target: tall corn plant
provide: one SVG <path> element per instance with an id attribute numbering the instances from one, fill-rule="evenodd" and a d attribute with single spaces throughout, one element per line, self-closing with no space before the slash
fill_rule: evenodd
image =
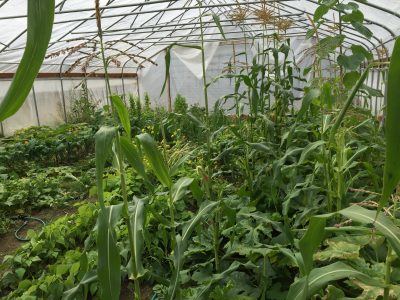
<path id="1" fill-rule="evenodd" d="M 391 264 L 396 256 L 400 258 L 400 229 L 392 219 L 379 213 L 380 209 L 387 205 L 390 197 L 400 180 L 400 169 L 398 164 L 400 149 L 400 131 L 397 120 L 400 116 L 400 96 L 397 85 L 400 79 L 400 38 L 395 43 L 389 71 L 387 98 L 387 116 L 385 130 L 387 148 L 383 179 L 384 183 L 380 207 L 377 211 L 369 210 L 356 205 L 338 211 L 333 213 L 312 218 L 307 231 L 299 243 L 300 252 L 295 255 L 300 272 L 300 277 L 291 285 L 287 299 L 307 299 L 326 286 L 331 282 L 346 278 L 355 278 L 367 285 L 384 289 L 383 300 L 389 300 L 392 271 Z M 385 265 L 384 283 L 376 280 L 342 262 L 337 262 L 327 266 L 319 268 L 313 268 L 312 255 L 316 250 L 324 235 L 325 219 L 338 215 L 365 225 L 373 225 L 379 233 L 386 238 L 387 248 L 387 255 Z M 329 142 L 332 143 L 335 135 L 353 98 L 366 76 L 364 73 L 354 87 L 334 124 L 331 129 Z"/>
<path id="2" fill-rule="evenodd" d="M 116 239 L 115 228 L 117 222 L 123 214 L 128 230 L 128 236 L 131 254 L 132 265 L 136 266 L 140 258 L 135 257 L 136 252 L 138 246 L 135 242 L 135 237 L 137 232 L 134 232 L 133 227 L 136 223 L 130 220 L 127 188 L 123 154 L 121 144 L 122 137 L 118 129 L 120 122 L 124 129 L 126 137 L 130 140 L 131 136 L 131 128 L 128 110 L 123 103 L 122 99 L 117 96 L 112 96 L 110 83 L 108 75 L 108 63 L 105 54 L 101 21 L 100 0 L 95 0 L 96 15 L 96 19 L 103 63 L 105 74 L 105 81 L 107 90 L 111 103 L 111 108 L 114 119 L 115 127 L 103 127 L 97 132 L 95 137 L 96 145 L 96 172 L 98 196 L 100 207 L 100 211 L 98 219 L 98 236 L 97 240 L 98 254 L 98 268 L 97 272 L 103 299 L 119 299 L 121 284 L 121 261 Z M 115 165 L 120 177 L 121 188 L 122 192 L 123 204 L 106 207 L 103 198 L 103 172 L 106 161 L 112 151 L 114 154 Z M 133 278 L 135 287 L 135 299 L 141 300 L 141 294 L 139 280 L 137 272 L 138 270 L 134 267 L 129 277 Z"/>

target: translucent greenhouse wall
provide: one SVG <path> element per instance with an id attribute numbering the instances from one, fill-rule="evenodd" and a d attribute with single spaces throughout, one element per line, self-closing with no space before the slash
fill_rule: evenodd
<path id="1" fill-rule="evenodd" d="M 62 80 L 64 93 L 64 98 L 60 79 L 36 79 L 34 86 L 34 94 L 32 90 L 27 100 L 19 111 L 12 117 L 1 123 L 0 131 L 3 135 L 8 136 L 12 134 L 17 130 L 32 126 L 43 125 L 54 126 L 59 125 L 65 122 L 64 103 L 67 113 L 73 100 L 78 94 L 82 80 L 81 78 L 67 78 Z M 87 79 L 88 89 L 97 101 L 99 101 L 99 106 L 107 105 L 107 101 L 104 79 Z M 137 94 L 137 80 L 133 78 L 124 78 L 124 86 L 121 79 L 111 79 L 112 90 L 119 94 L 128 93 Z M 10 80 L 0 80 L 0 101 L 2 100 L 10 84 Z"/>
<path id="2" fill-rule="evenodd" d="M 77 96 L 83 78 L 64 78 L 61 85 L 60 79 L 55 79 L 36 79 L 34 86 L 36 100 L 32 91 L 27 101 L 18 113 L 3 123 L 0 129 L 5 136 L 10 135 L 16 130 L 30 126 L 43 125 L 55 126 L 65 122 L 64 103 L 67 112 L 73 99 Z M 201 59 L 200 50 L 181 47 L 174 47 L 171 52 L 170 81 L 170 93 L 172 102 L 179 93 L 186 98 L 189 105 L 197 104 L 202 106 L 204 102 Z M 111 79 L 111 83 L 113 92 L 122 95 L 137 95 L 139 91 L 143 102 L 145 92 L 149 94 L 153 106 L 159 106 L 168 107 L 168 95 L 166 91 L 161 95 L 161 91 L 165 78 L 165 52 L 160 52 L 153 60 L 158 65 L 148 64 L 138 72 L 138 78 Z M 246 48 L 250 64 L 257 51 L 261 42 L 250 43 L 245 47 L 243 42 L 237 42 L 233 47 L 232 42 L 212 43 L 206 43 L 205 47 L 206 59 L 206 74 L 208 83 L 228 70 L 228 62 L 233 63 L 233 55 L 245 52 Z M 302 69 L 312 64 L 314 57 L 307 55 L 306 50 L 313 46 L 310 40 L 306 41 L 302 38 L 293 38 L 291 42 L 292 51 L 290 55 Z M 209 86 L 208 92 L 210 103 L 211 110 L 218 99 L 234 91 L 234 79 L 222 78 Z M 107 104 L 107 100 L 104 79 L 90 79 L 88 81 L 88 89 L 98 102 L 99 107 Z M 367 108 L 376 115 L 381 114 L 384 103 L 382 97 L 372 97 L 372 99 L 364 99 L 360 97 L 354 102 L 359 106 Z M 366 82 L 368 86 L 378 89 L 385 93 L 385 69 L 382 70 L 372 70 Z M 292 92 L 298 100 L 302 95 L 303 82 L 295 80 L 294 85 L 297 89 Z M 10 80 L 0 82 L 0 102 L 10 83 Z M 237 64 L 242 66 L 245 62 L 245 55 L 240 55 L 235 58 Z M 223 105 L 224 109 L 228 109 L 234 104 L 228 102 Z M 299 107 L 301 103 L 297 101 L 294 106 Z M 327 70 L 324 76 L 331 76 Z M 64 92 L 64 100 L 62 90 L 62 84 Z M 139 80 L 139 87 L 136 85 Z"/>

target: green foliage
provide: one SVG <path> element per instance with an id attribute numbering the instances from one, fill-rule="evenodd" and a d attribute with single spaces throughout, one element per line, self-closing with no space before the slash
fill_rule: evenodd
<path id="1" fill-rule="evenodd" d="M 11 137 L 0 140 L 0 164 L 5 170 L 0 170 L 2 173 L 6 171 L 10 174 L 14 172 L 20 175 L 23 175 L 29 164 L 34 162 L 40 166 L 55 166 L 70 163 L 84 158 L 94 151 L 93 146 L 95 127 L 85 124 L 63 125 L 53 129 L 45 126 L 39 127 L 33 127 L 18 131 Z"/>
<path id="2" fill-rule="evenodd" d="M 71 105 L 67 114 L 67 119 L 69 123 L 75 124 L 79 123 L 98 124 L 100 121 L 98 115 L 98 101 L 96 101 L 90 93 L 90 92 L 87 88 L 86 83 L 82 83 L 81 88 L 78 95 L 73 98 L 71 102 Z"/>
<path id="3" fill-rule="evenodd" d="M 174 104 L 174 106 L 173 111 L 178 114 L 186 114 L 188 110 L 188 105 L 186 99 L 186 98 L 179 94 L 175 97 Z"/>
<path id="4" fill-rule="evenodd" d="M 151 101 L 148 93 L 146 92 L 144 95 L 144 110 L 145 112 L 149 112 L 151 109 Z"/>

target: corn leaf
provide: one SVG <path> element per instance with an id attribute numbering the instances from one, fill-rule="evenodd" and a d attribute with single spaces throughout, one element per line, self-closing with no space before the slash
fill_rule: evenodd
<path id="1" fill-rule="evenodd" d="M 180 200 L 185 196 L 188 186 L 190 186 L 194 179 L 192 178 L 182 177 L 184 178 L 180 178 L 172 187 L 172 191 L 171 189 L 172 194 L 172 198 L 174 203 Z"/>
<path id="2" fill-rule="evenodd" d="M 329 142 L 331 145 L 334 140 L 335 135 L 338 129 L 341 124 L 348 109 L 352 103 L 356 94 L 363 84 L 368 74 L 370 67 L 367 67 L 351 91 L 346 100 L 343 107 L 340 112 L 330 132 Z"/>
<path id="3" fill-rule="evenodd" d="M 98 266 L 97 273 L 101 290 L 102 299 L 106 299 L 115 300 L 120 299 L 121 281 L 121 260 L 118 248 L 116 244 L 117 241 L 114 229 L 121 216 L 123 204 L 110 206 L 100 211 L 98 218 L 98 234 L 97 238 L 98 258 Z"/>
<path id="4" fill-rule="evenodd" d="M 129 139 L 131 139 L 131 126 L 130 122 L 129 113 L 125 105 L 120 97 L 121 96 L 113 95 L 115 96 L 111 96 L 111 101 L 115 108 L 122 125 Z"/>
<path id="5" fill-rule="evenodd" d="M 307 145 L 302 152 L 302 153 L 298 162 L 299 165 L 305 162 L 306 160 L 313 151 L 317 149 L 325 143 L 325 141 L 320 140 L 315 142 L 314 142 Z"/>
<path id="6" fill-rule="evenodd" d="M 7 92 L 3 100 L 0 104 L 0 122 L 13 115 L 18 111 L 25 101 L 31 89 L 45 57 L 47 49 L 51 36 L 53 26 L 55 7 L 55 0 L 31 0 L 27 1 L 28 7 L 28 15 L 27 40 L 25 50 L 23 56 L 10 87 Z"/>
<path id="7" fill-rule="evenodd" d="M 144 247 L 143 228 L 145 214 L 144 205 L 145 203 L 143 199 L 139 199 L 135 197 L 134 199 L 135 203 L 134 209 L 131 215 L 130 222 L 131 222 L 132 232 L 133 249 L 134 253 L 132 254 L 131 261 L 133 274 L 134 278 L 131 279 L 137 279 L 141 277 L 145 274 L 145 270 L 143 266 L 142 259 L 143 249 Z"/>
<path id="8" fill-rule="evenodd" d="M 391 61 L 389 71 L 387 93 L 387 99 L 385 127 L 386 149 L 386 159 L 384 171 L 383 186 L 382 197 L 380 203 L 380 208 L 386 205 L 390 196 L 400 180 L 400 128 L 399 124 L 400 114 L 400 91 L 399 87 L 400 77 L 400 38 L 398 38 L 395 45 L 391 58 Z"/>
<path id="9" fill-rule="evenodd" d="M 308 299 L 317 292 L 321 289 L 328 285 L 329 282 L 334 281 L 340 280 L 346 278 L 355 278 L 369 285 L 382 287 L 383 285 L 379 282 L 373 279 L 361 272 L 356 270 L 345 264 L 341 262 L 337 262 L 330 265 L 320 268 L 316 268 L 311 271 L 309 276 L 301 278 L 293 283 L 290 288 L 286 300 L 300 300 L 303 296 L 304 286 L 308 278 L 307 290 L 307 294 L 304 296 Z"/>
<path id="10" fill-rule="evenodd" d="M 173 259 L 174 263 L 174 272 L 170 284 L 168 291 L 167 299 L 171 300 L 175 299 L 175 295 L 179 289 L 179 282 L 180 280 L 179 275 L 183 265 L 184 261 L 184 253 L 188 245 L 189 239 L 194 229 L 202 219 L 210 213 L 218 204 L 218 202 L 206 202 L 200 207 L 199 211 L 196 216 L 191 219 L 184 227 L 181 235 L 176 235 L 176 243 L 174 251 L 174 255 Z"/>
<path id="11" fill-rule="evenodd" d="M 214 13 L 212 13 L 212 15 L 213 19 L 219 30 L 224 39 L 226 40 L 226 37 L 223 29 L 221 23 L 220 19 L 218 15 Z"/>
<path id="12" fill-rule="evenodd" d="M 143 159 L 138 150 L 135 146 L 129 139 L 125 137 L 121 137 L 120 140 L 121 148 L 123 153 L 127 159 L 129 163 L 135 170 L 145 181 L 149 187 L 150 183 L 149 179 L 145 170 L 145 167 L 143 163 Z"/>
<path id="13" fill-rule="evenodd" d="M 183 261 L 184 253 L 182 242 L 182 238 L 179 234 L 176 237 L 176 244 L 175 244 L 173 260 L 174 264 L 174 271 L 168 290 L 167 299 L 170 300 L 174 300 L 175 298 L 176 292 L 178 291 L 179 287 L 179 281 L 180 279 L 179 274 L 181 270 L 183 265 Z"/>
<path id="14" fill-rule="evenodd" d="M 167 164 L 158 148 L 156 143 L 152 137 L 146 133 L 138 136 L 137 137 L 140 142 L 149 161 L 153 171 L 156 176 L 162 184 L 166 187 L 170 188 L 172 185 L 172 181 L 169 172 Z"/>
<path id="15" fill-rule="evenodd" d="M 325 228 L 326 220 L 322 218 L 311 218 L 308 229 L 303 237 L 299 242 L 300 253 L 301 253 L 303 260 L 305 273 L 308 275 L 313 267 L 313 255 L 319 247 L 324 237 Z"/>
<path id="16" fill-rule="evenodd" d="M 95 135 L 95 149 L 96 171 L 96 177 L 98 198 L 100 206 L 103 210 L 105 207 L 104 203 L 103 186 L 103 173 L 106 161 L 111 152 L 112 144 L 117 132 L 117 127 L 109 127 L 103 126 L 105 127 L 101 127 Z"/>
<path id="17" fill-rule="evenodd" d="M 354 205 L 340 211 L 339 213 L 346 217 L 358 222 L 365 224 L 373 224 L 379 232 L 385 236 L 388 240 L 392 246 L 392 247 L 400 258 L 400 228 L 395 225 L 389 218 L 381 214 L 376 217 L 376 211 L 366 209 L 361 207 L 357 205 Z"/>
<path id="18" fill-rule="evenodd" d="M 75 287 L 68 290 L 64 292 L 62 299 L 65 300 L 72 300 L 76 299 L 76 296 L 75 295 L 80 292 L 81 288 L 82 288 L 86 285 L 91 284 L 91 283 L 96 281 L 98 278 L 97 274 L 95 270 L 90 270 L 92 271 L 87 272 L 82 279 Z"/>
<path id="19" fill-rule="evenodd" d="M 308 110 L 313 100 L 317 98 L 321 95 L 321 91 L 318 89 L 310 89 L 305 95 L 302 102 L 302 105 L 297 115 L 297 120 L 300 120 L 305 114 Z"/>

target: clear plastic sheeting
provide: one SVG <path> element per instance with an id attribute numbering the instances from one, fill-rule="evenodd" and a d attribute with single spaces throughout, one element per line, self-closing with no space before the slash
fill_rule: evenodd
<path id="1" fill-rule="evenodd" d="M 13 116 L 2 123 L 0 129 L 0 133 L 6 136 L 13 134 L 16 130 L 39 125 L 55 126 L 63 123 L 68 119 L 68 115 L 72 102 L 79 96 L 82 79 L 78 78 L 63 79 L 62 86 L 60 79 L 38 79 L 35 81 L 34 88 L 31 92 L 27 100 L 19 111 Z M 96 103 L 100 107 L 109 103 L 106 94 L 104 79 L 87 79 L 87 86 L 91 97 Z M 124 86 L 121 79 L 111 79 L 110 82 L 113 92 L 118 94 L 137 95 L 137 83 L 136 79 L 128 78 L 124 78 Z M 4 95 L 11 81 L 0 81 L 0 102 Z"/>
<path id="2" fill-rule="evenodd" d="M 102 24 L 106 55 L 110 60 L 109 72 L 113 74 L 138 74 L 139 88 L 136 79 L 113 79 L 113 92 L 126 95 L 140 93 L 141 99 L 147 91 L 153 104 L 167 106 L 169 99 L 167 92 L 160 94 L 165 77 L 165 49 L 173 44 L 190 45 L 199 45 L 202 33 L 205 41 L 207 81 L 211 81 L 225 71 L 233 56 L 232 44 L 237 44 L 236 53 L 244 52 L 244 38 L 248 43 L 247 50 L 250 58 L 262 47 L 268 47 L 263 42 L 263 36 L 276 33 L 275 27 L 268 25 L 265 29 L 253 12 L 265 5 L 273 12 L 274 16 L 290 21 L 291 26 L 279 34 L 291 39 L 291 54 L 302 68 L 312 65 L 313 57 L 306 51 L 313 46 L 313 39 L 305 39 L 306 32 L 312 27 L 309 19 L 318 7 L 318 0 L 208 0 L 204 1 L 190 0 L 152 0 L 148 1 L 126 0 L 100 0 Z M 80 0 L 56 0 L 56 17 L 51 40 L 41 73 L 59 74 L 60 78 L 69 73 L 83 74 L 104 73 L 102 64 L 96 22 L 94 1 Z M 32 92 L 27 102 L 18 114 L 2 124 L 4 133 L 9 134 L 16 129 L 38 124 L 53 125 L 65 121 L 65 113 L 72 98 L 70 94 L 81 79 L 38 79 L 35 84 L 35 100 Z M 363 24 L 374 35 L 368 40 L 348 24 L 342 28 L 346 38 L 343 44 L 344 52 L 353 44 L 361 45 L 374 54 L 375 59 L 381 58 L 378 53 L 384 46 L 387 50 L 387 56 L 390 56 L 395 38 L 400 32 L 400 0 L 351 0 L 356 2 L 365 17 Z M 14 73 L 22 56 L 26 40 L 27 0 L 1 0 L 0 8 L 0 73 Z M 203 94 L 200 50 L 174 45 L 171 52 L 170 83 L 170 95 L 173 101 L 177 94 L 185 96 L 190 104 L 202 104 Z M 224 78 L 210 85 L 209 97 L 214 103 L 232 90 L 232 80 Z M 339 12 L 330 10 L 319 30 L 320 38 L 340 33 L 334 29 L 339 19 Z M 89 79 L 88 88 L 100 100 L 99 104 L 106 104 L 104 80 L 98 79 Z M 232 20 L 231 12 L 241 4 L 246 5 L 249 13 L 240 24 Z M 221 34 L 211 15 L 219 15 L 226 39 Z M 6 91 L 10 81 L 0 81 L 0 100 Z M 369 106 L 378 112 L 381 103 L 377 100 Z M 378 74 L 370 84 L 384 89 L 384 83 L 375 83 Z M 303 83 L 299 81 L 294 84 L 301 89 Z M 301 97 L 301 91 L 295 91 L 295 97 Z M 200 25 L 200 17 L 203 24 L 203 31 Z"/>
<path id="3" fill-rule="evenodd" d="M 143 1 L 121 0 L 101 0 L 102 16 L 102 24 L 108 57 L 114 56 L 120 63 L 119 67 L 137 67 L 170 44 L 177 42 L 181 43 L 198 41 L 200 37 L 199 17 L 202 12 L 204 24 L 205 40 L 217 40 L 221 38 L 210 13 L 219 14 L 227 39 L 234 37 L 241 28 L 229 19 L 229 13 L 235 8 L 237 3 L 247 4 L 253 10 L 258 9 L 263 1 L 210 0 L 201 2 L 203 8 L 199 9 L 198 0 L 159 0 Z M 80 0 L 57 0 L 56 14 L 54 28 L 48 54 L 52 54 L 45 62 L 42 69 L 46 72 L 65 72 L 79 60 L 85 61 L 92 53 L 88 53 L 88 48 L 98 51 L 94 1 Z M 351 28 L 344 28 L 344 32 L 348 37 L 348 42 L 365 44 L 369 50 L 375 50 L 384 43 L 391 49 L 394 38 L 400 31 L 400 2 L 396 0 L 355 0 L 366 17 L 364 24 L 373 34 L 372 40 L 367 41 Z M 0 72 L 14 72 L 23 52 L 26 36 L 26 0 L 2 0 L 0 4 L 0 64 Z M 318 0 L 287 0 L 283 1 L 265 1 L 279 17 L 292 19 L 293 24 L 286 34 L 305 34 L 310 27 L 306 14 L 312 15 L 317 7 Z M 242 26 L 250 37 L 262 32 L 262 27 L 253 15 L 250 14 Z M 321 35 L 333 33 L 328 29 L 339 17 L 336 11 L 325 16 L 327 22 L 320 29 Z M 89 61 L 88 71 L 97 69 L 102 64 L 96 56 Z M 72 51 L 78 49 L 83 51 Z"/>

